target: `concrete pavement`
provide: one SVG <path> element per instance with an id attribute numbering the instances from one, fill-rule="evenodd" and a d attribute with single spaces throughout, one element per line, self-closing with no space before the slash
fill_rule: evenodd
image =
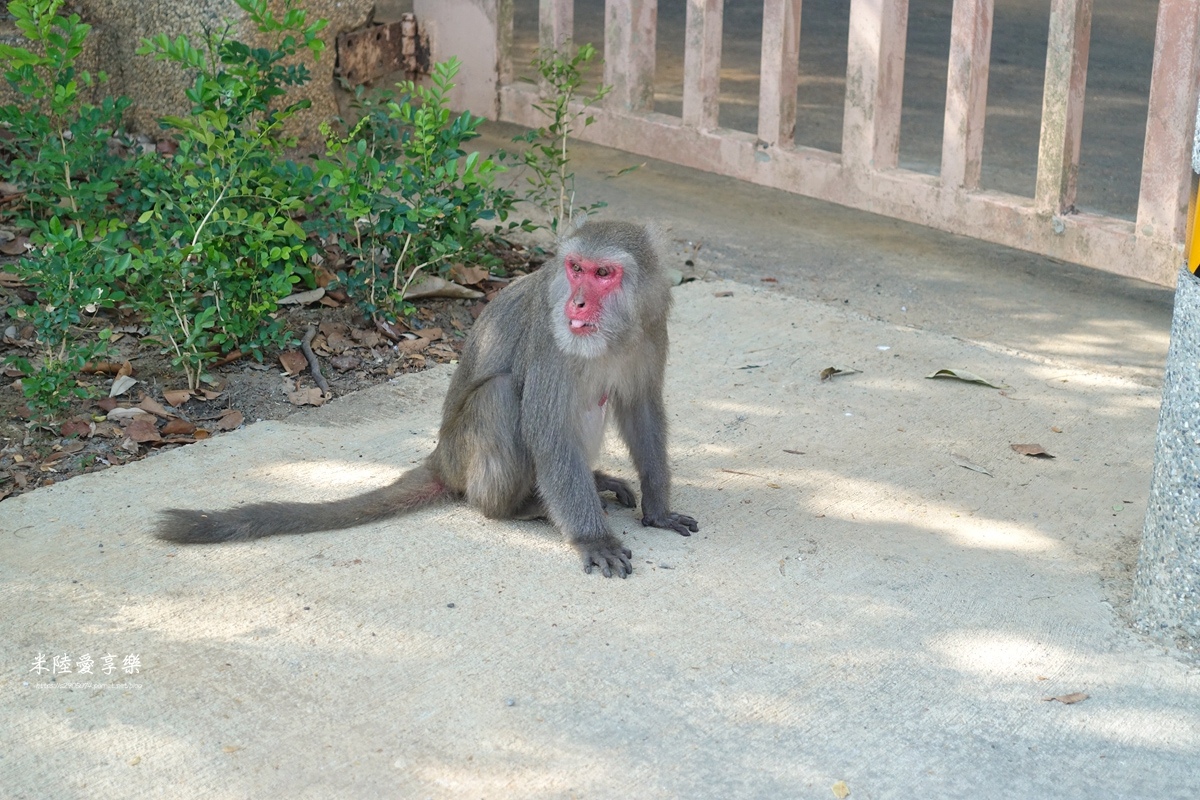
<path id="1" fill-rule="evenodd" d="M 1200 795 L 1200 670 L 1128 630 L 1124 617 L 1145 506 L 1170 308 L 1167 291 L 654 163 L 611 181 L 629 157 L 581 147 L 576 159 L 585 196 L 609 200 L 611 217 L 658 217 L 672 240 L 670 262 L 715 275 L 677 288 L 667 389 L 677 509 L 699 517 L 703 530 L 691 539 L 641 527 L 629 511 L 613 509 L 611 522 L 634 550 L 636 573 L 626 582 L 586 575 L 550 525 L 492 522 L 459 505 L 346 531 L 215 547 L 176 548 L 149 537 L 156 510 L 180 504 L 215 507 L 261 498 L 306 500 L 353 493 L 386 481 L 431 450 L 450 368 L 435 369 L 316 409 L 0 503 L 0 642 L 0 795 L 17 798 L 343 796 L 538 798 L 830 798 L 838 781 L 856 798 L 1192 798 Z M 33 672 L 39 655 L 94 659 L 93 676 Z M 946 366 L 979 373 L 1002 389 L 924 377 Z M 613 441 L 603 466 L 628 478 L 633 469 Z M 1040 443 L 1055 459 L 1020 456 L 1009 445 Z M 817 375 L 829 365 L 860 370 L 822 383 Z M 1086 692 L 1074 705 L 1043 699 Z"/>

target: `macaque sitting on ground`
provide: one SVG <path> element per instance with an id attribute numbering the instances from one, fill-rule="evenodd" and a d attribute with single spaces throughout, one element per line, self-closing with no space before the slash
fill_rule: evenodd
<path id="1" fill-rule="evenodd" d="M 626 577 L 632 572 L 631 553 L 609 529 L 600 492 L 610 492 L 626 508 L 636 505 L 636 495 L 627 482 L 593 470 L 609 415 L 614 416 L 640 478 L 642 525 L 669 529 L 686 536 L 699 529 L 694 517 L 670 511 L 663 384 L 668 345 L 667 318 L 671 302 L 670 281 L 660 265 L 652 233 L 638 224 L 600 221 L 583 224 L 560 239 L 557 257 L 538 271 L 511 284 L 488 305 L 472 329 L 444 402 L 439 442 L 429 458 L 388 485 L 345 500 L 302 504 L 266 502 L 216 512 L 176 509 L 165 511 L 156 535 L 163 539 L 185 543 L 215 542 L 343 528 L 404 513 L 441 500 L 462 498 L 491 518 L 527 519 L 549 517 L 581 554 L 585 571 Z"/>

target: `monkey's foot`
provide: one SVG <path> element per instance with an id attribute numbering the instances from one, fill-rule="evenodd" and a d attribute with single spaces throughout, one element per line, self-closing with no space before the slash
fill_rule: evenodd
<path id="1" fill-rule="evenodd" d="M 660 528 L 672 530 L 684 536 L 689 536 L 693 533 L 698 531 L 698 523 L 696 519 L 688 515 L 671 512 L 665 512 L 657 516 L 645 515 L 642 519 L 643 526 Z"/>
<path id="2" fill-rule="evenodd" d="M 591 574 L 593 568 L 599 568 L 604 577 L 612 577 L 614 573 L 621 578 L 626 578 L 633 570 L 631 562 L 632 552 L 624 547 L 616 537 L 610 535 L 601 539 L 575 543 L 583 558 L 585 573 Z"/>
<path id="3" fill-rule="evenodd" d="M 637 502 L 636 495 L 630 485 L 624 480 L 596 471 L 594 475 L 597 492 L 612 492 L 620 504 L 628 508 L 636 507 Z"/>

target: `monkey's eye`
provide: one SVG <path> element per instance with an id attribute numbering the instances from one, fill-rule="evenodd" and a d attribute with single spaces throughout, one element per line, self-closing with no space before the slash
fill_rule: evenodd
<path id="1" fill-rule="evenodd" d="M 572 261 L 567 264 L 569 270 L 578 273 L 582 271 L 581 265 L 577 262 Z"/>
<path id="2" fill-rule="evenodd" d="M 596 271 L 596 276 L 601 278 L 606 277 L 611 273 L 607 267 L 599 267 Z"/>

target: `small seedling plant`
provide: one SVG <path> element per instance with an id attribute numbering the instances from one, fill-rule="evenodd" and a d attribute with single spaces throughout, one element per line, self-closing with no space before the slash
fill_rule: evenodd
<path id="1" fill-rule="evenodd" d="M 551 230 L 557 232 L 564 223 L 569 224 L 577 214 L 586 213 L 604 206 L 603 201 L 576 207 L 575 175 L 570 166 L 568 140 L 579 130 L 593 124 L 595 118 L 586 111 L 605 97 L 613 87 L 602 84 L 592 95 L 581 91 L 597 53 L 593 45 L 585 43 L 573 51 L 569 43 L 562 49 L 540 49 L 532 63 L 541 80 L 543 99 L 532 107 L 549 119 L 548 124 L 514 138 L 514 142 L 530 145 L 518 156 L 526 171 L 526 190 L 521 198 L 543 210 L 549 217 Z"/>

